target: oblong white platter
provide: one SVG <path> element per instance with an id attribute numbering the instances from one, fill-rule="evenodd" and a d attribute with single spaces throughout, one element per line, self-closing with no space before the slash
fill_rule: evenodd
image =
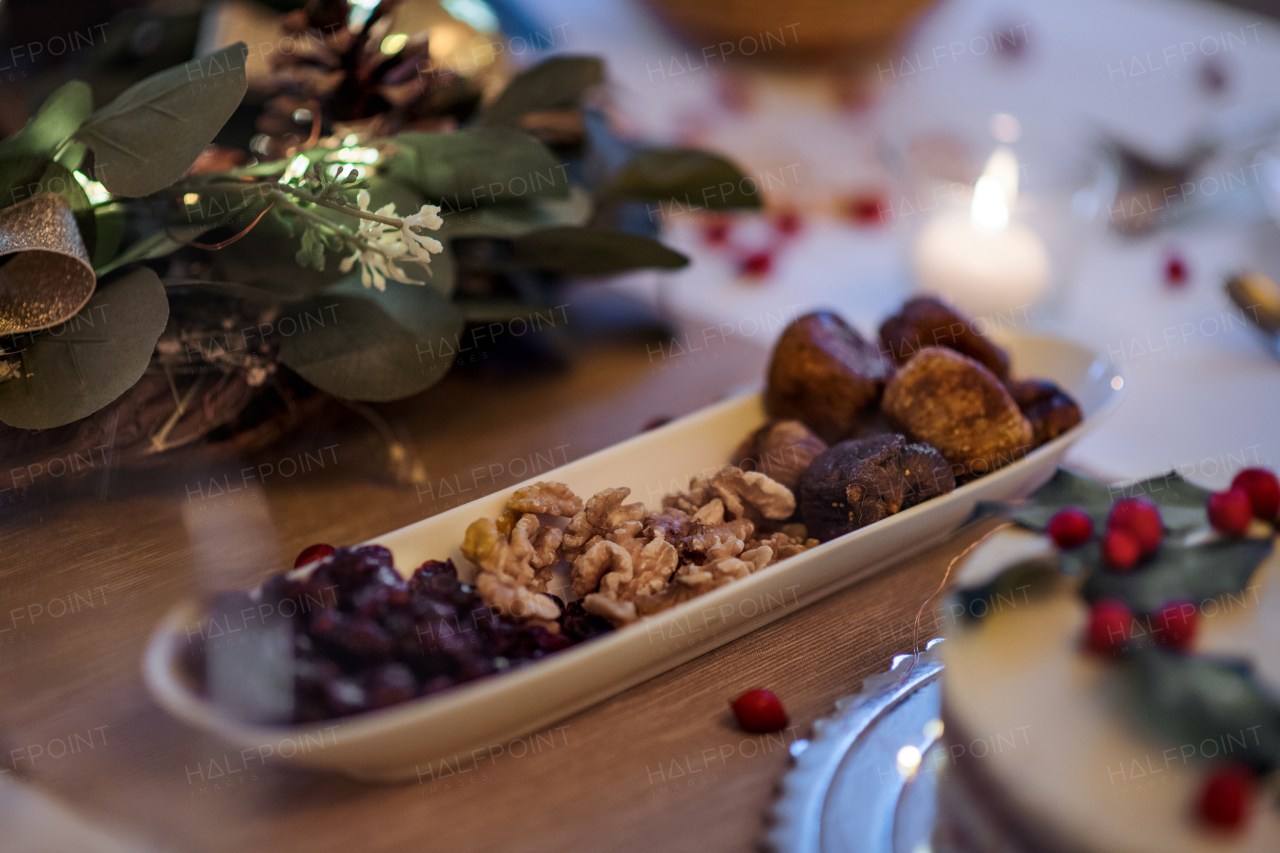
<path id="1" fill-rule="evenodd" d="M 944 495 L 812 549 L 714 591 L 523 668 L 378 711 L 306 726 L 274 727 L 247 724 L 231 718 L 194 691 L 179 662 L 188 627 L 201 619 L 200 604 L 191 600 L 175 606 L 153 631 L 143 663 L 145 682 L 156 701 L 174 715 L 241 748 L 260 750 L 292 742 L 291 754 L 273 750 L 282 760 L 372 781 L 412 781 L 424 778 L 443 759 L 454 760 L 536 731 L 756 629 L 796 609 L 917 554 L 951 533 L 970 516 L 978 500 L 1007 500 L 1028 493 L 1049 478 L 1069 446 L 1116 406 L 1124 383 L 1108 358 L 1076 343 L 1052 337 L 1021 335 L 1004 337 L 1016 375 L 1050 379 L 1069 391 L 1083 408 L 1085 422 L 1015 463 Z M 683 490 L 691 476 L 725 466 L 738 442 L 766 420 L 760 394 L 752 392 L 718 404 L 526 481 L 560 480 L 584 497 L 609 487 L 630 486 L 632 499 L 657 507 L 664 493 Z M 408 573 L 428 559 L 452 558 L 464 574 L 472 568 L 459 552 L 465 529 L 474 519 L 500 515 L 514 486 L 370 540 L 390 548 L 400 571 Z"/>

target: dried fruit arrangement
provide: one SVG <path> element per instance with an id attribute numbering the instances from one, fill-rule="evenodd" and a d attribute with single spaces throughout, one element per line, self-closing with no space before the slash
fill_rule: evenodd
<path id="1" fill-rule="evenodd" d="M 940 302 L 918 298 L 881 328 L 881 347 L 869 342 L 832 313 L 803 315 L 784 331 L 774 352 L 765 399 L 771 420 L 746 437 L 728 464 L 710 475 L 693 476 L 684 492 L 666 495 L 656 511 L 628 501 L 630 488 L 608 488 L 584 500 L 562 482 L 539 482 L 514 490 L 498 518 L 478 518 L 466 530 L 460 551 L 476 568 L 473 584 L 460 581 L 451 562 L 428 561 L 405 580 L 393 567 L 390 551 L 377 545 L 335 550 L 313 545 L 292 573 L 275 575 L 252 593 L 227 593 L 215 599 L 209 621 L 188 656 L 189 671 L 215 700 L 230 706 L 207 679 L 215 626 L 254 613 L 256 631 L 282 630 L 292 648 L 292 696 L 274 704 L 266 722 L 306 722 L 378 708 L 510 669 L 677 605 L 828 541 L 945 493 L 1007 463 L 1080 422 L 1080 409 L 1051 382 L 1011 379 L 1008 356 Z"/>
<path id="2" fill-rule="evenodd" d="M 305 723 L 377 709 L 520 666 L 609 630 L 609 623 L 586 613 L 576 601 L 555 622 L 521 625 L 487 608 L 474 586 L 460 581 L 452 561 L 427 561 L 406 580 L 394 567 L 390 550 L 370 545 L 332 550 L 306 550 L 319 556 L 291 572 L 274 575 L 251 593 L 230 592 L 217 595 L 199 632 L 189 632 L 184 664 L 205 695 L 238 716 L 265 723 Z M 261 649 L 276 651 L 286 674 L 267 701 L 244 702 L 245 686 L 218 678 L 216 670 L 234 669 L 247 636 Z M 232 674 L 237 680 L 245 674 L 237 668 Z"/>

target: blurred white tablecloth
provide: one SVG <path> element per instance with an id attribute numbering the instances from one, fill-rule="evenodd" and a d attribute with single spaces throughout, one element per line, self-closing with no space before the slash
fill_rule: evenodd
<path id="1" fill-rule="evenodd" d="M 708 246 L 689 217 L 670 217 L 665 239 L 695 258 L 690 268 L 669 277 L 636 276 L 618 286 L 657 293 L 680 315 L 750 331 L 752 320 L 832 306 L 868 333 L 911 292 L 901 228 L 863 228 L 822 212 L 832 193 L 863 191 L 886 181 L 874 151 L 879 129 L 898 98 L 937 99 L 1016 114 L 1025 125 L 1049 121 L 1085 138 L 1102 131 L 1158 158 L 1172 159 L 1187 149 L 1198 129 L 1225 107 L 1277 104 L 1276 80 L 1280 78 L 1280 28 L 1265 19 L 1216 5 L 1150 0 L 1079 0 L 1014 4 L 984 0 L 945 1 L 919 25 L 894 65 L 883 65 L 871 78 L 872 105 L 855 109 L 841 106 L 840 85 L 825 76 L 711 62 L 693 71 L 699 49 L 679 43 L 635 1 L 525 0 L 520 5 L 543 27 L 561 27 L 557 52 L 605 55 L 613 102 L 637 135 L 662 143 L 694 142 L 727 152 L 750 172 L 790 175 L 778 193 L 817 215 L 777 258 L 774 274 L 754 284 L 743 280 L 725 253 Z M 1127 376 L 1127 395 L 1117 413 L 1074 448 L 1068 461 L 1109 480 L 1139 477 L 1176 468 L 1201 485 L 1222 488 L 1245 465 L 1280 467 L 1280 367 L 1236 317 L 1221 287 L 1225 273 L 1250 266 L 1280 276 L 1280 229 L 1259 215 L 1256 197 L 1246 214 L 1223 213 L 1143 238 L 1106 236 L 1090 247 L 1055 330 L 1108 352 Z M 1022 57 L 1010 63 L 976 53 L 994 30 L 1013 28 L 1028 37 Z M 1185 258 L 1190 275 L 1185 287 L 1171 290 L 1163 281 L 1164 258 L 1173 249 Z M 1226 85 L 1215 92 L 1202 81 L 1205 72 L 1220 73 Z M 759 325 L 762 346 L 777 334 Z M 747 90 L 746 104 L 724 95 Z M 963 41 L 975 49 L 946 48 Z"/>

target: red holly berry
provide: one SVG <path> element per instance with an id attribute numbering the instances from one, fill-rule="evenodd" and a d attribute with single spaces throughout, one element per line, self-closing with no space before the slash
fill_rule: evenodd
<path id="1" fill-rule="evenodd" d="M 1201 790 L 1198 813 L 1204 822 L 1219 829 L 1234 830 L 1241 828 L 1249 819 L 1255 794 L 1255 780 L 1252 772 L 1244 765 L 1232 764 L 1218 768 L 1209 774 Z"/>
<path id="2" fill-rule="evenodd" d="M 768 275 L 772 268 L 772 254 L 767 251 L 759 251 L 748 254 L 741 263 L 740 270 L 742 275 L 754 277 L 763 277 Z"/>
<path id="3" fill-rule="evenodd" d="M 1197 607 L 1192 601 L 1184 599 L 1168 602 L 1151 617 L 1153 633 L 1157 635 L 1161 642 L 1177 649 L 1185 649 L 1189 647 L 1194 637 L 1197 624 Z"/>
<path id="4" fill-rule="evenodd" d="M 1248 530 L 1253 514 L 1253 509 L 1249 494 L 1243 489 L 1233 487 L 1225 491 L 1212 494 L 1208 499 L 1207 507 L 1210 523 L 1215 529 L 1229 536 L 1241 536 Z"/>
<path id="5" fill-rule="evenodd" d="M 1114 599 L 1101 599 L 1093 604 L 1090 611 L 1085 640 L 1088 649 L 1097 654 L 1107 656 L 1114 655 L 1129 638 L 1134 615 L 1124 602 Z"/>
<path id="6" fill-rule="evenodd" d="M 319 560 L 329 556 L 334 553 L 336 549 L 332 545 L 320 543 L 310 546 L 301 551 L 295 560 L 294 567 L 297 568 Z"/>
<path id="7" fill-rule="evenodd" d="M 1186 284 L 1188 277 L 1188 272 L 1186 263 L 1180 255 L 1173 253 L 1166 258 L 1164 269 L 1164 276 L 1165 284 L 1172 288 L 1179 288 Z"/>
<path id="8" fill-rule="evenodd" d="M 1280 510 L 1280 479 L 1271 471 L 1261 468 L 1249 468 L 1241 470 L 1232 481 L 1231 488 L 1245 491 L 1249 498 L 1254 516 L 1265 521 L 1275 521 Z"/>
<path id="9" fill-rule="evenodd" d="M 1076 507 L 1069 507 L 1060 511 L 1050 518 L 1046 527 L 1046 532 L 1060 548 L 1069 549 L 1083 544 L 1092 538 L 1094 531 L 1091 517 L 1081 509 Z"/>
<path id="10" fill-rule="evenodd" d="M 1131 533 L 1126 530 L 1118 528 L 1109 528 L 1104 536 L 1102 543 L 1102 550 L 1104 561 L 1109 569 L 1116 572 L 1127 572 L 1135 567 L 1141 556 L 1141 546 L 1137 538 Z"/>
<path id="11" fill-rule="evenodd" d="M 724 245 L 728 240 L 730 232 L 730 226 L 728 222 L 722 220 L 716 219 L 704 223 L 702 227 L 702 235 L 705 242 L 711 245 Z"/>
<path id="12" fill-rule="evenodd" d="M 743 730 L 754 733 L 765 733 L 781 731 L 787 727 L 788 716 L 779 699 L 773 692 L 763 689 L 753 689 L 743 694 L 731 703 L 732 710 L 739 725 Z"/>
<path id="13" fill-rule="evenodd" d="M 891 215 L 891 211 L 887 203 L 880 195 L 872 193 L 853 197 L 848 203 L 848 214 L 855 223 L 862 226 L 873 226 L 883 224 L 887 213 Z"/>
<path id="14" fill-rule="evenodd" d="M 1114 505 L 1108 517 L 1108 528 L 1124 530 L 1130 534 L 1138 541 L 1142 556 L 1149 556 L 1157 550 L 1163 538 L 1163 526 L 1161 517 L 1157 508 L 1149 499 L 1139 497 L 1120 500 Z"/>

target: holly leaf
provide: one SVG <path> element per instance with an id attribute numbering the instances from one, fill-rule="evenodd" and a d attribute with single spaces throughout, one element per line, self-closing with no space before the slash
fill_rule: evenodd
<path id="1" fill-rule="evenodd" d="M 355 276 L 334 287 L 298 303 L 276 326 L 281 332 L 280 359 L 308 381 L 330 394 L 347 399 L 382 402 L 400 399 L 421 392 L 443 378 L 453 363 L 463 322 L 459 310 L 433 287 L 389 282 L 385 292 L 363 289 Z M 286 335 L 283 320 L 292 317 L 297 331 Z"/>
<path id="2" fill-rule="evenodd" d="M 98 289 L 85 306 L 67 322 L 31 336 L 21 351 L 22 375 L 0 383 L 0 421 L 22 429 L 43 429 L 63 425 L 87 416 L 116 399 L 142 376 L 168 317 L 168 301 L 162 284 L 153 270 L 141 269 Z"/>
<path id="3" fill-rule="evenodd" d="M 0 143 L 0 158 L 37 157 L 52 160 L 58 159 L 66 168 L 74 168 L 79 162 L 79 157 L 69 156 L 75 152 L 63 148 L 92 112 L 92 95 L 90 87 L 82 81 L 74 80 L 61 86 L 48 97 L 34 116 L 18 131 Z M 82 157 L 84 147 L 78 147 Z"/>
<path id="4" fill-rule="evenodd" d="M 515 268 L 529 268 L 582 276 L 605 276 L 644 268 L 677 269 L 690 263 L 687 257 L 654 240 L 634 234 L 581 227 L 557 227 L 533 231 L 512 241 L 512 254 L 508 263 Z"/>
<path id="5" fill-rule="evenodd" d="M 1228 758 L 1242 761 L 1265 774 L 1280 765 L 1280 706 L 1258 686 L 1248 662 L 1176 654 L 1152 647 L 1132 649 L 1126 663 L 1135 675 L 1131 698 L 1146 720 L 1172 744 L 1196 746 L 1192 756 Z M 1200 749 L 1207 741 L 1216 745 L 1212 753 L 1202 753 Z M 1186 761 L 1188 757 L 1179 753 L 1173 760 Z"/>
<path id="6" fill-rule="evenodd" d="M 978 587 L 958 588 L 954 596 L 956 608 L 963 608 L 955 615 L 962 615 L 970 619 L 981 619 L 991 613 L 1029 603 L 1031 595 L 1051 587 L 1061 573 L 1057 560 L 1051 555 L 1044 557 L 1021 560 L 1006 568 L 988 582 Z"/>
<path id="7" fill-rule="evenodd" d="M 1024 527 L 1043 533 L 1050 518 L 1063 508 L 1074 506 L 1083 510 L 1092 518 L 1097 533 L 1105 529 L 1106 521 L 1114 502 L 1126 498 L 1147 497 L 1159 508 L 1164 526 L 1168 531 L 1183 532 L 1205 526 L 1207 522 L 1206 504 L 1210 493 L 1188 482 L 1175 472 L 1122 486 L 1107 486 L 1086 476 L 1059 467 L 1051 479 L 1036 491 L 1023 503 L 979 502 L 975 515 L 1004 515 Z"/>
<path id="8" fill-rule="evenodd" d="M 693 209 L 760 208 L 763 202 L 756 181 L 746 175 L 732 162 L 715 154 L 692 149 L 647 149 L 636 153 L 614 175 L 605 188 L 605 193 L 622 198 L 641 200 L 672 201 Z"/>
<path id="9" fill-rule="evenodd" d="M 49 193 L 61 196 L 65 200 L 72 211 L 87 251 L 91 251 L 97 244 L 97 227 L 93 208 L 84 190 L 67 169 L 45 156 L 31 156 L 14 159 L 0 160 L 0 196 L 0 208 L 12 205 L 38 194 Z"/>
<path id="10" fill-rule="evenodd" d="M 242 101 L 246 88 L 245 63 L 247 48 L 241 42 L 143 79 L 91 115 L 74 136 L 94 151 L 95 174 L 110 192 L 125 196 L 143 196 L 158 191 L 178 180 L 215 136 Z"/>
<path id="11" fill-rule="evenodd" d="M 495 202 L 525 201 L 543 197 L 567 197 L 570 185 L 567 169 L 541 142 L 528 134 L 505 128 L 474 128 L 450 133 L 402 133 L 392 138 L 400 150 L 391 157 L 385 176 L 417 190 L 428 200 L 440 204 L 444 212 L 468 211 Z"/>
<path id="12" fill-rule="evenodd" d="M 1085 582 L 1081 592 L 1089 602 L 1104 598 L 1120 598 L 1136 613 L 1153 613 L 1171 600 L 1188 599 L 1197 603 L 1228 593 L 1237 593 L 1245 589 L 1258 564 L 1272 551 L 1270 539 L 1243 539 L 1223 540 L 1192 546 L 1178 544 L 1166 538 L 1150 561 L 1129 572 L 1112 572 L 1095 569 Z"/>
<path id="13" fill-rule="evenodd" d="M 1211 493 L 1187 481 L 1174 470 L 1164 475 L 1126 485 L 1113 487 L 1111 491 L 1117 501 L 1124 498 L 1145 497 L 1155 503 L 1160 510 L 1163 525 L 1167 530 L 1183 532 L 1203 527 L 1208 523 L 1207 512 L 1207 502 Z"/>
<path id="14" fill-rule="evenodd" d="M 1083 509 L 1093 520 L 1095 531 L 1103 530 L 1114 497 L 1108 487 L 1089 477 L 1059 467 L 1051 479 L 1039 488 L 1022 504 L 980 501 L 975 510 L 975 516 L 997 515 L 1007 517 L 1021 526 L 1039 532 L 1044 532 L 1050 518 L 1063 508 L 1073 506 Z"/>
<path id="15" fill-rule="evenodd" d="M 601 84 L 604 80 L 604 66 L 599 58 L 587 56 L 558 56 L 549 59 L 515 77 L 499 96 L 483 113 L 479 121 L 486 126 L 505 125 L 517 125 L 521 117 L 529 113 L 576 108 L 580 105 L 583 93 L 590 87 Z"/>

